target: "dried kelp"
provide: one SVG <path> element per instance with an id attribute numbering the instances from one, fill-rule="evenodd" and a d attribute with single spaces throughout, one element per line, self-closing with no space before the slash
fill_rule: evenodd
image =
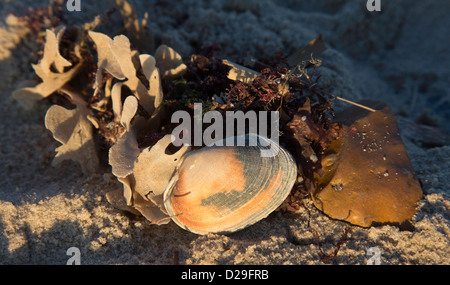
<path id="1" fill-rule="evenodd" d="M 171 48 L 166 45 L 162 45 L 157 48 L 155 52 L 156 66 L 158 67 L 163 78 L 167 79 L 171 79 L 182 76 L 187 71 L 187 66 L 183 62 L 181 55 Z"/>
<path id="2" fill-rule="evenodd" d="M 114 1 L 120 12 L 122 16 L 125 29 L 126 29 L 128 36 L 136 45 L 146 52 L 153 53 L 155 48 L 154 43 L 154 36 L 153 32 L 146 24 L 148 20 L 148 14 L 149 13 L 145 12 L 144 17 L 141 21 L 139 21 L 134 8 L 128 1 L 124 0 L 114 0 Z"/>
<path id="3" fill-rule="evenodd" d="M 167 155 L 164 150 L 171 142 L 170 136 L 166 136 L 159 142 L 149 147 L 139 148 L 138 136 L 143 133 L 158 132 L 161 126 L 163 97 L 161 79 L 173 79 L 183 75 L 187 68 L 179 54 L 164 44 L 154 51 L 156 58 L 148 54 L 142 54 L 132 48 L 129 38 L 124 35 L 119 35 L 112 38 L 104 34 L 92 31 L 101 21 L 98 17 L 92 22 L 81 27 L 71 27 L 78 36 L 71 46 L 61 45 L 61 39 L 65 36 L 66 28 L 61 26 L 46 30 L 45 44 L 40 62 L 32 67 L 42 82 L 34 87 L 26 87 L 16 91 L 13 96 L 25 109 L 31 109 L 36 102 L 51 95 L 58 96 L 58 100 L 52 99 L 55 104 L 49 108 L 45 117 L 45 125 L 62 145 L 58 147 L 52 165 L 56 165 L 68 159 L 78 162 L 85 174 L 91 174 L 99 169 L 98 147 L 94 142 L 94 137 L 99 134 L 108 148 L 109 160 L 113 173 L 123 185 L 123 189 L 106 194 L 112 204 L 135 213 L 140 213 L 153 222 L 166 216 L 159 208 L 162 192 L 172 174 L 178 159 L 189 148 L 184 148 L 175 154 Z M 139 46 L 145 50 L 153 51 L 153 41 L 148 42 L 149 30 L 145 28 L 145 20 L 139 23 L 131 6 L 125 1 L 117 1 L 128 31 L 135 45 L 146 44 Z M 67 101 L 75 108 L 69 109 L 56 104 Z M 154 183 L 152 193 L 144 193 L 148 183 Z M 82 69 L 84 73 L 75 78 Z M 70 56 L 65 58 L 62 53 Z M 80 86 L 79 82 L 86 83 Z"/>
<path id="4" fill-rule="evenodd" d="M 94 89 L 98 90 L 99 84 L 102 80 L 102 70 L 104 70 L 117 79 L 122 80 L 127 79 L 123 83 L 130 89 L 139 100 L 145 110 L 149 114 L 153 114 L 158 108 L 162 101 L 162 91 L 160 85 L 160 79 L 159 74 L 156 70 L 155 61 L 153 57 L 146 55 L 141 55 L 133 54 L 130 47 L 130 43 L 127 37 L 120 35 L 112 39 L 105 35 L 97 32 L 90 31 L 89 35 L 94 41 L 96 45 L 99 60 Z M 150 81 L 150 88 L 148 89 L 141 80 L 137 77 L 136 72 L 142 67 L 146 79 Z M 139 65 L 136 68 L 135 64 Z"/>
<path id="5" fill-rule="evenodd" d="M 56 155 L 52 162 L 53 167 L 64 160 L 72 160 L 77 162 L 81 165 L 83 173 L 88 174 L 96 172 L 99 166 L 99 162 L 93 137 L 93 126 L 91 120 L 93 120 L 92 112 L 88 107 L 85 101 L 76 93 L 62 88 L 61 91 L 67 94 L 76 106 L 74 110 L 69 110 L 63 107 L 56 105 L 50 107 L 45 117 L 45 126 L 53 133 L 53 137 L 63 145 L 56 148 Z"/>
<path id="6" fill-rule="evenodd" d="M 368 227 L 374 224 L 394 224 L 406 226 L 411 218 L 416 212 L 417 202 L 422 198 L 422 190 L 409 160 L 396 125 L 396 119 L 388 105 L 382 102 L 365 100 L 360 102 L 377 110 L 377 112 L 371 112 L 354 106 L 350 107 L 336 116 L 336 120 L 341 121 L 344 135 L 326 150 L 322 163 L 326 169 L 327 175 L 318 179 L 320 187 L 312 196 L 315 206 L 328 215 L 336 219 L 341 219 L 360 226 Z"/>
<path id="7" fill-rule="evenodd" d="M 67 109 L 63 106 L 53 105 L 46 114 L 46 126 L 53 134 L 54 138 L 64 145 L 57 148 L 53 166 L 68 158 L 79 163 L 84 173 L 88 174 L 96 171 L 99 167 L 98 150 L 94 143 L 94 136 L 101 135 L 107 145 L 111 146 L 120 141 L 118 145 L 132 150 L 136 135 L 130 123 L 138 111 L 140 115 L 136 120 L 142 128 L 151 129 L 159 128 L 160 107 L 163 99 L 160 74 L 156 64 L 160 66 L 168 76 L 175 77 L 182 74 L 185 67 L 182 62 L 180 55 L 167 46 L 162 46 L 157 50 L 158 60 L 147 54 L 140 54 L 131 48 L 131 44 L 127 37 L 120 35 L 112 39 L 103 34 L 92 31 L 100 22 L 98 17 L 93 22 L 82 27 L 71 27 L 69 35 L 64 25 L 46 30 L 45 44 L 38 64 L 33 65 L 36 75 L 43 81 L 32 87 L 25 87 L 14 92 L 13 96 L 25 109 L 32 109 L 37 101 L 51 96 L 53 103 L 69 102 L 75 109 Z M 73 41 L 71 45 L 61 45 L 62 38 L 67 36 Z M 122 104 L 122 90 L 130 91 L 130 96 Z M 130 151 L 121 154 L 120 160 L 130 156 Z M 112 165 L 117 157 L 112 156 Z M 82 69 L 84 74 L 77 76 Z M 66 59 L 62 54 L 69 55 Z M 86 84 L 80 86 L 80 81 Z M 94 134 L 94 128 L 99 130 Z"/>
<path id="8" fill-rule="evenodd" d="M 44 48 L 44 54 L 39 63 L 32 66 L 36 74 L 42 81 L 42 82 L 33 87 L 26 87 L 18 90 L 13 93 L 13 97 L 26 109 L 31 109 L 37 101 L 47 97 L 64 86 L 67 83 L 80 71 L 82 64 L 81 58 L 79 63 L 66 72 L 64 68 L 72 66 L 72 63 L 60 55 L 59 44 L 66 27 L 61 26 L 54 30 L 47 29 L 46 34 L 46 40 Z"/>

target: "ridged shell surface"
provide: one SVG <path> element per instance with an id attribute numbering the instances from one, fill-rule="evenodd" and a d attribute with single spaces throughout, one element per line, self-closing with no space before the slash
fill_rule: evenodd
<path id="1" fill-rule="evenodd" d="M 275 156 L 269 157 L 263 157 L 260 150 L 265 148 L 258 144 L 257 146 L 242 146 L 206 147 L 190 153 L 185 157 L 176 174 L 170 183 L 164 195 L 164 202 L 167 212 L 178 225 L 185 229 L 198 234 L 234 232 L 257 222 L 266 217 L 282 203 L 291 191 L 297 176 L 297 168 L 292 156 L 280 146 Z"/>

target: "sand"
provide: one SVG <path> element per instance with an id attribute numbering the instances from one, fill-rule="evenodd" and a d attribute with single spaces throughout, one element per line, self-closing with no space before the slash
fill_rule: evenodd
<path id="1" fill-rule="evenodd" d="M 336 95 L 352 100 L 366 98 L 386 101 L 399 117 L 401 134 L 424 193 L 412 222 L 414 229 L 408 231 L 392 226 L 362 228 L 329 218 L 316 209 L 310 201 L 306 199 L 307 210 L 294 213 L 275 212 L 259 223 L 233 234 L 200 236 L 185 231 L 173 223 L 161 226 L 150 225 L 144 218 L 124 213 L 112 207 L 105 199 L 104 192 L 121 187 L 106 165 L 101 171 L 88 177 L 83 175 L 79 166 L 69 161 L 56 168 L 50 165 L 58 144 L 44 127 L 44 116 L 49 105 L 41 104 L 31 112 L 26 112 L 11 100 L 11 93 L 24 80 L 32 78 L 31 63 L 37 62 L 29 55 L 37 49 L 24 26 L 8 15 L 8 11 L 19 13 L 28 7 L 47 5 L 48 1 L 2 1 L 0 6 L 0 170 L 2 181 L 0 188 L 0 264 L 66 264 L 69 257 L 65 252 L 71 247 L 80 248 L 82 264 L 367 264 L 378 258 L 380 264 L 450 264 L 450 147 L 447 140 L 433 147 L 424 147 L 420 142 L 425 135 L 417 121 L 424 122 L 424 115 L 444 133 L 450 133 L 450 44 L 448 36 L 450 24 L 450 2 L 446 0 L 423 1 L 409 0 L 381 1 L 382 12 L 367 12 L 366 1 L 335 0 L 313 1 L 194 1 L 131 1 L 137 8 L 139 17 L 148 12 L 150 25 L 158 36 L 158 43 L 167 43 L 187 57 L 198 45 L 216 43 L 221 47 L 220 56 L 233 60 L 252 57 L 258 59 L 270 57 L 280 48 L 289 55 L 321 33 L 329 48 L 323 55 L 322 84 L 329 87 Z M 113 5 L 109 2 L 81 0 L 82 12 L 65 12 L 66 19 L 72 24 L 84 23 Z M 346 229 L 352 229 L 335 257 L 325 262 L 321 261 L 320 248 L 327 254 L 332 253 Z M 117 13 L 110 23 L 110 29 L 121 25 Z M 308 219 L 318 234 L 318 239 L 308 226 Z M 338 109 L 348 105 L 337 104 Z M 427 138 L 433 140 L 442 136 Z"/>

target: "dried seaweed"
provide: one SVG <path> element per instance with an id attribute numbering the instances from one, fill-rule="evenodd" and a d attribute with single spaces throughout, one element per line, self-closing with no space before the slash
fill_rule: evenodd
<path id="1" fill-rule="evenodd" d="M 155 52 L 156 67 L 157 65 L 163 78 L 168 79 L 174 79 L 172 78 L 183 76 L 187 69 L 187 66 L 183 62 L 181 55 L 171 48 L 166 45 L 160 45 Z"/>
<path id="2" fill-rule="evenodd" d="M 307 61 L 312 57 L 310 56 L 319 57 L 322 52 L 326 50 L 326 46 L 324 41 L 323 40 L 321 35 L 318 36 L 311 41 L 304 47 L 291 55 L 286 59 L 287 64 L 292 67 L 298 66 Z"/>
<path id="3" fill-rule="evenodd" d="M 123 178 L 129 175 L 133 172 L 133 165 L 140 151 L 137 144 L 135 130 L 131 128 L 131 121 L 136 113 L 138 105 L 137 99 L 133 96 L 128 96 L 124 102 L 123 111 L 121 106 L 115 108 L 118 109 L 116 115 L 120 125 L 124 127 L 124 133 L 121 133 L 119 138 L 115 144 L 109 149 L 109 162 L 112 167 L 112 173 L 119 178 Z M 118 99 L 113 99 L 113 103 Z M 114 94 L 112 97 L 115 98 Z"/>
<path id="4" fill-rule="evenodd" d="M 32 109 L 37 101 L 47 97 L 62 87 L 72 79 L 80 70 L 82 65 L 81 61 L 71 69 L 65 72 L 64 73 L 65 68 L 73 65 L 67 59 L 63 58 L 59 52 L 59 44 L 66 27 L 60 27 L 54 30 L 48 29 L 44 49 L 44 54 L 39 63 L 32 66 L 36 74 L 43 81 L 34 87 L 26 87 L 18 90 L 13 93 L 13 98 L 17 100 L 25 109 Z M 55 68 L 56 72 L 51 69 Z"/>
<path id="5" fill-rule="evenodd" d="M 122 35 L 117 36 L 112 39 L 105 35 L 97 32 L 89 31 L 89 35 L 96 44 L 98 57 L 99 58 L 98 69 L 94 86 L 96 93 L 102 80 L 102 70 L 106 71 L 117 79 L 121 80 L 128 79 L 122 83 L 129 87 L 140 102 L 147 113 L 152 115 L 158 109 L 162 99 L 162 91 L 160 87 L 160 78 L 155 65 L 155 60 L 152 56 L 146 55 L 141 55 L 133 54 L 130 47 L 130 42 L 128 38 Z M 135 63 L 140 64 L 144 72 L 146 79 L 150 81 L 150 89 L 147 88 L 141 80 L 137 76 L 135 71 L 141 67 L 136 68 Z"/>
<path id="6" fill-rule="evenodd" d="M 154 35 L 152 30 L 146 25 L 148 18 L 148 13 L 146 12 L 143 19 L 139 22 L 135 11 L 132 5 L 128 1 L 124 0 L 114 0 L 114 1 L 120 12 L 123 18 L 124 26 L 127 31 L 129 37 L 136 45 L 146 52 L 153 53 L 155 48 L 154 43 Z"/>
<path id="7" fill-rule="evenodd" d="M 45 126 L 52 132 L 55 139 L 63 144 L 63 145 L 55 149 L 57 153 L 52 162 L 53 166 L 57 165 L 64 160 L 72 160 L 78 162 L 82 169 L 83 173 L 88 174 L 96 172 L 99 166 L 99 162 L 93 137 L 93 127 L 89 118 L 92 117 L 92 112 L 88 109 L 87 105 L 81 97 L 74 92 L 64 89 L 60 90 L 68 95 L 76 106 L 72 111 L 60 106 L 54 105 L 49 108 L 45 117 Z"/>

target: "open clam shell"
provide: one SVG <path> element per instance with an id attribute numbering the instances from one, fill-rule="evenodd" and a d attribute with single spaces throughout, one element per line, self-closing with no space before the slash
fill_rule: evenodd
<path id="1" fill-rule="evenodd" d="M 282 203 L 291 191 L 297 176 L 297 170 L 295 162 L 290 154 L 273 141 L 253 134 L 248 134 L 245 139 L 255 136 L 261 140 L 254 146 L 249 145 L 241 146 L 206 147 L 186 155 L 169 184 L 164 194 L 164 205 L 167 212 L 174 222 L 185 229 L 198 234 L 234 232 L 257 222 L 266 217 Z M 261 155 L 268 143 L 278 148 L 272 157 Z M 261 143 L 263 139 L 265 144 Z"/>

